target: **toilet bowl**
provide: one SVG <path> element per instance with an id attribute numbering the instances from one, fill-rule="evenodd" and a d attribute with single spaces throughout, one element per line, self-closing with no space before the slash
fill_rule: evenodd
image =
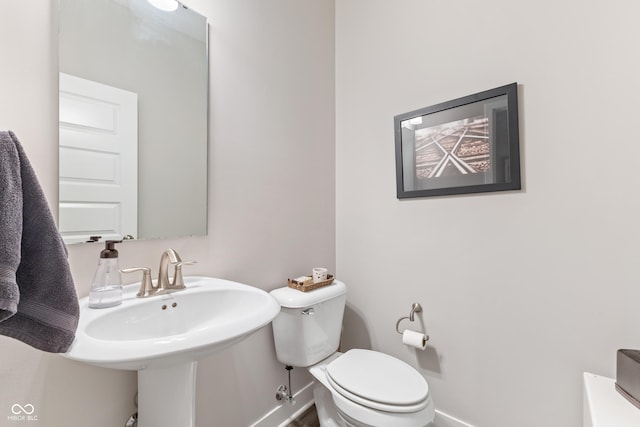
<path id="1" fill-rule="evenodd" d="M 326 359 L 308 368 L 314 379 L 314 398 L 322 426 L 349 426 L 404 427 L 429 426 L 434 419 L 435 409 L 428 390 L 428 385 L 420 374 L 404 362 L 382 353 L 366 350 L 353 349 L 345 353 L 335 353 Z M 366 373 L 370 374 L 367 379 L 358 378 Z M 341 421 L 333 424 L 329 421 L 337 418 Z"/>
<path id="2" fill-rule="evenodd" d="M 272 323 L 277 356 L 281 362 L 291 366 L 306 367 L 314 378 L 314 399 L 321 427 L 353 426 L 358 427 L 422 427 L 431 426 L 436 413 L 427 382 L 413 367 L 398 359 L 380 352 L 362 349 L 353 349 L 343 353 L 337 352 L 346 297 L 346 285 L 336 280 L 332 285 L 305 293 L 286 287 L 270 292 L 281 305 L 281 312 Z"/>

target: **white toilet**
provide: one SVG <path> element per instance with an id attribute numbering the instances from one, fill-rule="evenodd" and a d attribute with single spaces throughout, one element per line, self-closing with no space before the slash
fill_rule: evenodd
<path id="1" fill-rule="evenodd" d="M 281 304 L 282 310 L 273 321 L 273 330 L 277 357 L 282 363 L 296 367 L 307 367 L 314 378 L 314 398 L 321 427 L 345 426 L 366 427 L 423 427 L 432 425 L 435 411 L 426 380 L 411 366 L 396 358 L 376 351 L 357 349 L 350 350 L 343 354 L 337 352 L 346 300 L 346 286 L 339 280 L 330 285 L 308 292 L 303 292 L 287 287 L 275 289 L 270 294 Z"/>

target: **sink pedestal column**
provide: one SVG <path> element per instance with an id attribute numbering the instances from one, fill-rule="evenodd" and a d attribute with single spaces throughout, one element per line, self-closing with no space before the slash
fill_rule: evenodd
<path id="1" fill-rule="evenodd" d="M 195 412 L 196 374 L 197 362 L 192 361 L 166 367 L 149 368 L 138 371 L 138 427 L 195 427 Z"/>

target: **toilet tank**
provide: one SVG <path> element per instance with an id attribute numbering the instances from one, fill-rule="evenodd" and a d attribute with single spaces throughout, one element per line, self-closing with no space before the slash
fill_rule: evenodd
<path id="1" fill-rule="evenodd" d="M 330 285 L 307 292 L 300 291 L 287 287 L 279 288 L 271 291 L 271 295 L 277 300 L 281 307 L 281 311 L 272 322 L 275 346 L 278 360 L 285 364 L 300 367 L 313 365 L 337 351 L 339 345 L 344 309 L 346 301 L 346 286 L 341 281 L 335 281 Z"/>

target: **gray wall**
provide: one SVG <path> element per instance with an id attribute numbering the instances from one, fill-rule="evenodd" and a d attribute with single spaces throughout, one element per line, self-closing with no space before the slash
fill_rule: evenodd
<path id="1" fill-rule="evenodd" d="M 620 0 L 604 3 L 496 0 L 447 2 L 349 0 L 336 2 L 337 274 L 349 285 L 346 346 L 367 345 L 407 360 L 428 378 L 437 408 L 479 427 L 581 426 L 582 371 L 614 377 L 617 348 L 640 348 L 639 319 L 638 251 L 640 206 L 636 160 L 640 155 L 636 129 L 639 93 L 640 58 L 637 54 L 639 4 Z M 393 116 L 502 85 L 518 80 L 524 190 L 516 192 L 397 201 L 395 194 Z M 424 306 L 424 321 L 431 338 L 429 350 L 420 353 L 404 347 L 394 329 L 396 319 L 405 314 L 415 300 Z"/>
<path id="2" fill-rule="evenodd" d="M 209 237 L 126 243 L 119 247 L 121 267 L 150 266 L 156 274 L 161 251 L 172 246 L 185 258 L 200 262 L 185 273 L 209 275 L 243 282 L 267 290 L 284 285 L 287 277 L 303 274 L 314 266 L 323 265 L 335 272 L 334 107 L 334 10 L 332 2 L 269 1 L 250 0 L 201 2 L 194 0 L 185 3 L 210 18 L 211 136 L 209 191 Z M 58 80 L 57 75 L 57 13 L 54 2 L 29 0 L 1 5 L 0 48 L 5 61 L 0 71 L 0 129 L 13 129 L 21 139 L 50 201 L 55 206 L 57 199 Z M 136 374 L 91 367 L 32 349 L 15 340 L 0 336 L 0 426 L 6 426 L 11 404 L 34 404 L 41 427 L 80 426 L 112 427 L 121 425 L 134 408 L 132 402 L 136 386 Z M 276 360 L 269 326 L 238 345 L 199 363 L 197 412 L 198 426 L 248 426 L 276 406 L 275 387 L 286 382 L 286 371 Z M 86 296 L 101 247 L 91 245 L 73 245 L 69 248 L 71 267 L 80 296 Z M 294 376 L 294 389 L 308 382 L 310 378 L 299 370 Z M 301 174 L 294 171 L 296 165 L 306 165 Z M 292 206 L 306 206 L 304 214 Z"/>

